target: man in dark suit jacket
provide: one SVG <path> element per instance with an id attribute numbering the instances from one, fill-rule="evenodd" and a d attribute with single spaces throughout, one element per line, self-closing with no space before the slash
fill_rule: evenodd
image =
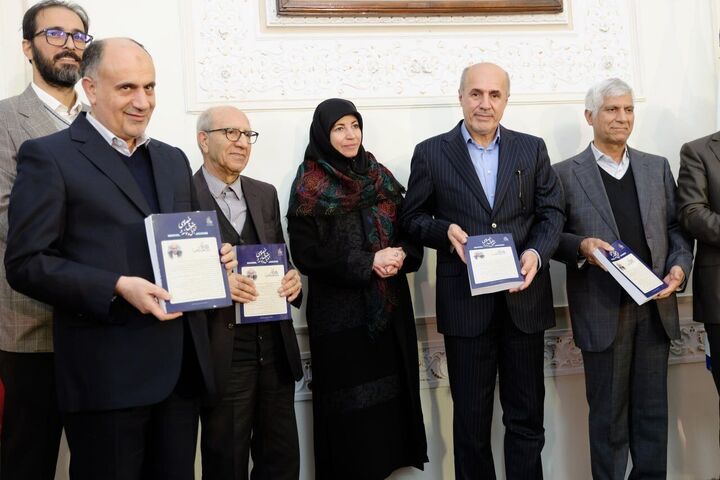
<path id="1" fill-rule="evenodd" d="M 297 480 L 299 476 L 299 448 L 294 406 L 295 381 L 303 377 L 297 340 L 291 319 L 277 322 L 237 325 L 234 306 L 213 312 L 209 318 L 210 346 L 215 372 L 216 395 L 203 410 L 201 447 L 204 478 L 208 480 L 247 479 L 249 455 L 253 459 L 252 479 Z M 217 210 L 224 242 L 233 244 L 284 243 L 277 193 L 272 185 L 241 175 L 249 160 L 253 144 L 259 135 L 252 131 L 247 117 L 236 108 L 225 106 L 208 109 L 198 118 L 197 139 L 203 158 L 203 165 L 193 177 L 201 208 Z M 291 267 L 282 280 L 282 286 L 278 293 L 298 308 L 301 301 L 301 280 L 297 270 Z M 259 296 L 252 279 L 235 274 L 230 280 L 237 282 L 240 303 L 256 301 Z"/>
<path id="2" fill-rule="evenodd" d="M 677 195 L 679 220 L 684 229 L 697 240 L 697 249 L 695 267 L 693 274 L 693 319 L 704 324 L 712 357 L 712 372 L 716 387 L 720 393 L 720 318 L 717 314 L 720 308 L 720 198 L 715 192 L 720 192 L 720 131 L 716 133 L 694 140 L 683 145 L 680 152 L 680 165 Z"/>
<path id="3" fill-rule="evenodd" d="M 505 432 L 505 466 L 507 478 L 542 478 L 541 452 L 544 442 L 543 415 L 544 383 L 544 331 L 555 323 L 548 262 L 556 247 L 562 225 L 562 194 L 542 139 L 506 129 L 499 125 L 509 96 L 509 76 L 497 65 L 482 63 L 465 68 L 458 93 L 465 119 L 449 132 L 429 139 L 417 145 L 413 156 L 408 189 L 401 220 L 403 227 L 426 246 L 437 249 L 437 276 L 436 295 L 438 330 L 444 335 L 454 410 L 453 428 L 456 479 L 496 478 L 491 449 L 491 426 L 495 381 L 498 373 Z M 511 233 L 521 256 L 521 272 L 526 278 L 520 287 L 509 292 L 472 296 L 469 287 L 463 248 L 468 235 Z"/>
<path id="4" fill-rule="evenodd" d="M 683 284 L 692 264 L 692 245 L 680 230 L 675 211 L 675 183 L 667 159 L 628 148 L 627 141 L 635 122 L 632 89 L 620 79 L 608 79 L 594 86 L 587 94 L 585 116 L 594 133 L 594 141 L 583 152 L 554 166 L 564 189 L 566 222 L 555 257 L 566 264 L 567 276 L 566 286 L 575 343 L 582 350 L 589 408 L 589 427 L 592 473 L 595 479 L 624 479 L 629 450 L 632 456 L 633 469 L 630 478 L 665 478 L 667 450 L 667 368 L 670 340 L 679 338 L 678 309 L 674 292 Z M 639 306 L 597 262 L 592 253 L 596 248 L 612 251 L 611 243 L 618 240 L 630 247 L 668 286 L 652 301 Z"/>
<path id="5" fill-rule="evenodd" d="M 0 448 L 0 472 L 4 480 L 54 479 L 62 429 L 61 416 L 57 406 L 52 339 L 52 308 L 15 291 L 7 284 L 4 266 L 0 264 L 0 379 L 6 391 Z M 33 79 L 22 94 L 0 101 L 0 256 L 4 256 L 7 242 L 7 213 L 9 197 L 16 176 L 17 152 L 24 141 L 54 133 L 67 127 L 83 108 L 74 87 L 79 78 L 80 60 L 85 47 L 92 37 L 87 35 L 89 18 L 81 7 L 56 0 L 47 0 L 31 6 L 23 16 L 23 51 L 32 66 Z"/>
<path id="6" fill-rule="evenodd" d="M 93 111 L 78 117 L 67 130 L 22 144 L 18 156 L 18 175 L 10 198 L 8 247 L 5 258 L 8 281 L 14 289 L 54 307 L 54 341 L 59 405 L 64 414 L 66 436 L 72 453 L 70 471 L 72 479 L 193 478 L 199 397 L 211 383 L 206 320 L 203 313 L 165 314 L 156 300 L 169 298 L 169 293 L 154 284 L 143 219 L 153 213 L 197 210 L 189 163 L 180 150 L 144 135 L 155 104 L 155 73 L 152 59 L 140 44 L 128 39 L 110 39 L 93 43 L 86 49 L 81 68 L 82 84 Z M 234 268 L 234 254 L 223 258 Z"/>

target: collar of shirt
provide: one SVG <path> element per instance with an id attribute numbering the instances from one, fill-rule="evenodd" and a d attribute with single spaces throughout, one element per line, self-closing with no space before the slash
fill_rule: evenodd
<path id="1" fill-rule="evenodd" d="M 471 145 L 478 149 L 489 151 L 491 151 L 499 145 L 500 137 L 500 130 L 499 125 L 496 129 L 496 133 L 494 138 L 492 142 L 486 147 L 479 145 L 472 137 L 466 126 L 464 120 L 461 124 L 461 133 L 467 145 Z"/>
<path id="2" fill-rule="evenodd" d="M 599 167 L 616 179 L 621 179 L 628 170 L 630 161 L 627 146 L 625 149 L 620 163 L 616 163 L 612 158 L 602 152 L 591 141 L 591 150 Z"/>
<path id="3" fill-rule="evenodd" d="M 221 180 L 216 177 L 209 172 L 204 165 L 201 168 L 205 179 L 211 194 L 216 200 L 221 198 L 222 194 L 226 187 L 232 190 L 239 199 L 243 198 L 241 183 L 241 179 L 240 175 L 232 184 L 226 184 Z"/>
<path id="4" fill-rule="evenodd" d="M 76 100 L 72 107 L 68 109 L 68 108 L 33 82 L 31 82 L 31 87 L 40 100 L 52 111 L 61 116 L 74 119 L 81 110 L 82 112 L 82 103 L 78 95 L 76 93 Z"/>
<path id="5" fill-rule="evenodd" d="M 89 112 L 86 117 L 88 121 L 100 134 L 111 147 L 125 156 L 130 157 L 138 147 L 144 145 L 150 141 L 150 137 L 145 134 L 136 139 L 135 148 L 131 151 L 127 143 L 114 134 L 101 123 L 90 114 Z"/>

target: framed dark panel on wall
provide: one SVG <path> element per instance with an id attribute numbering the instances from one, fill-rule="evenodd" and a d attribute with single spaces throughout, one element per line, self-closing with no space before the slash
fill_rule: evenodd
<path id="1" fill-rule="evenodd" d="M 278 15 L 293 16 L 332 16 L 353 17 L 376 16 L 417 16 L 440 15 L 482 15 L 505 14 L 537 14 L 560 13 L 563 9 L 563 0 L 418 0 L 414 1 L 394 0 L 277 0 Z"/>

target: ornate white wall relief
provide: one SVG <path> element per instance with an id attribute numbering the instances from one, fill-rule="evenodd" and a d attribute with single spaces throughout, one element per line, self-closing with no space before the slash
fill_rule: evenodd
<path id="1" fill-rule="evenodd" d="M 184 20 L 186 35 L 185 55 L 188 110 L 197 111 L 218 103 L 234 103 L 245 109 L 263 109 L 312 108 L 322 99 L 333 96 L 351 97 L 363 106 L 455 105 L 459 73 L 466 65 L 479 61 L 494 61 L 504 66 L 512 74 L 512 102 L 562 102 L 579 100 L 590 84 L 609 76 L 620 76 L 640 89 L 640 81 L 634 67 L 635 48 L 633 3 L 621 0 L 567 0 L 565 11 L 556 17 L 551 15 L 508 17 L 465 17 L 451 28 L 435 24 L 436 18 L 363 19 L 364 23 L 324 20 L 323 24 L 313 24 L 309 19 L 303 28 L 279 22 L 272 10 L 273 0 L 185 0 Z M 487 24 L 498 20 L 502 27 Z"/>

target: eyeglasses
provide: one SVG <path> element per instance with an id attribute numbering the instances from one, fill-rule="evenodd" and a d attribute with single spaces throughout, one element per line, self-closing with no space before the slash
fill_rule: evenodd
<path id="1" fill-rule="evenodd" d="M 213 132 L 224 131 L 225 135 L 228 140 L 232 142 L 238 142 L 243 134 L 247 139 L 249 144 L 253 144 L 258 140 L 259 133 L 254 131 L 248 130 L 247 131 L 234 128 L 220 128 L 204 131 L 209 134 Z"/>
<path id="2" fill-rule="evenodd" d="M 75 48 L 79 50 L 84 50 L 89 43 L 93 40 L 93 36 L 80 31 L 71 33 L 63 31 L 64 30 L 53 28 L 48 28 L 40 31 L 35 34 L 34 37 L 44 35 L 48 44 L 59 47 L 63 47 L 66 45 L 68 38 L 72 38 Z"/>

